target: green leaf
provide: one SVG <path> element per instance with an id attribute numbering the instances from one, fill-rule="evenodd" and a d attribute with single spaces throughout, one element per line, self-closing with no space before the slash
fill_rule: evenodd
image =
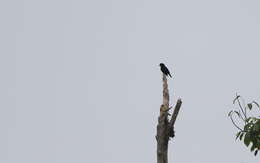
<path id="1" fill-rule="evenodd" d="M 241 141 L 244 135 L 244 132 L 243 134 L 242 132 L 239 138 Z"/>
<path id="2" fill-rule="evenodd" d="M 253 127 L 253 129 L 255 132 L 259 132 L 260 130 L 260 125 L 257 123 L 255 123 Z"/>
<path id="3" fill-rule="evenodd" d="M 250 123 L 247 123 L 244 127 L 244 131 L 248 131 L 249 127 L 250 127 Z"/>
<path id="4" fill-rule="evenodd" d="M 252 151 L 250 152 L 253 152 L 255 148 L 256 148 L 254 144 L 253 144 L 250 150 Z"/>
<path id="5" fill-rule="evenodd" d="M 249 145 L 251 140 L 249 132 L 248 134 L 247 132 L 244 139 L 244 143 L 248 148 L 248 144 Z"/>
<path id="6" fill-rule="evenodd" d="M 255 157 L 257 155 L 258 151 L 257 149 L 254 153 Z"/>
<path id="7" fill-rule="evenodd" d="M 252 103 L 248 103 L 247 105 L 250 111 L 252 108 Z"/>
<path id="8" fill-rule="evenodd" d="M 257 119 L 256 124 L 255 122 L 255 126 L 257 126 L 259 132 L 260 128 L 260 119 Z"/>
<path id="9" fill-rule="evenodd" d="M 247 122 L 248 124 L 251 119 L 251 117 L 250 117 L 245 120 L 246 124 Z"/>
<path id="10" fill-rule="evenodd" d="M 242 132 L 241 131 L 237 133 L 236 136 L 236 141 L 237 139 L 240 135 Z"/>

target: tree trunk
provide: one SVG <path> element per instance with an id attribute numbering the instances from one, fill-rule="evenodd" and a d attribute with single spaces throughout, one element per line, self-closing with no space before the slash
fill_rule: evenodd
<path id="1" fill-rule="evenodd" d="M 170 107 L 169 106 L 169 92 L 168 88 L 167 79 L 165 75 L 163 73 L 163 103 L 160 108 L 160 114 L 158 119 L 157 132 L 156 138 L 157 142 L 157 163 L 168 163 L 168 145 L 169 139 L 174 137 L 174 125 L 179 111 L 182 103 L 181 99 L 178 99 L 178 100 L 173 113 L 169 122 L 168 117 L 170 114 L 167 112 L 172 108 Z"/>

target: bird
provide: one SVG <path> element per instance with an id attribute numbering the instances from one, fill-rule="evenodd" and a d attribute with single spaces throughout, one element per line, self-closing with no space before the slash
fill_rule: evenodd
<path id="1" fill-rule="evenodd" d="M 162 63 L 159 64 L 161 70 L 163 73 L 164 74 L 167 76 L 169 75 L 172 79 L 172 77 L 167 67 Z"/>

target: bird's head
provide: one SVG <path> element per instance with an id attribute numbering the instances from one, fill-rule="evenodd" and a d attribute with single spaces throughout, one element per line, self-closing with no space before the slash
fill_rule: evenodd
<path id="1" fill-rule="evenodd" d="M 159 66 L 162 67 L 165 65 L 162 63 L 160 63 Z"/>

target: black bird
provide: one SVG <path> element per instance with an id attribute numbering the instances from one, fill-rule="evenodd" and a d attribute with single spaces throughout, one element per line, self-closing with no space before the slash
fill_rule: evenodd
<path id="1" fill-rule="evenodd" d="M 167 67 L 162 63 L 159 64 L 161 65 L 159 65 L 161 69 L 161 70 L 163 73 L 164 74 L 167 76 L 170 75 L 168 76 L 172 77 Z"/>

